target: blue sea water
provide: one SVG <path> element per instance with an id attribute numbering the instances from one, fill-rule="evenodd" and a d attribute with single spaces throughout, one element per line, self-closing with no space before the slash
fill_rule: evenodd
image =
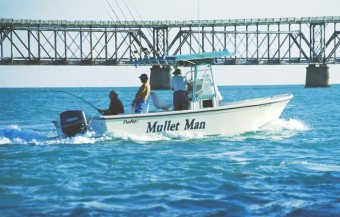
<path id="1" fill-rule="evenodd" d="M 225 102 L 290 92 L 295 95 L 279 119 L 260 130 L 239 135 L 192 138 L 178 137 L 134 137 L 126 134 L 119 138 L 108 135 L 99 135 L 87 134 L 70 138 L 58 138 L 52 122 L 63 111 L 73 109 L 82 109 L 89 115 L 97 113 L 92 107 L 75 97 L 41 88 L 0 88 L 0 216 L 328 216 L 340 216 L 340 85 L 334 85 L 330 88 L 317 88 L 307 89 L 300 85 L 292 86 L 222 86 L 220 90 Z M 81 97 L 101 108 L 106 109 L 109 103 L 108 93 L 112 88 L 53 88 L 54 91 L 66 91 Z M 130 111 L 130 105 L 137 88 L 115 88 L 123 102 L 126 111 Z M 163 99 L 171 100 L 171 92 L 164 91 L 160 93 Z"/>

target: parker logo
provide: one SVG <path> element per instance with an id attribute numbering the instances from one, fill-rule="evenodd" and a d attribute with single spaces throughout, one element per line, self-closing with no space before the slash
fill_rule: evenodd
<path id="1" fill-rule="evenodd" d="M 133 119 L 129 120 L 125 120 L 124 119 L 123 124 L 134 124 L 138 123 L 138 120 L 134 120 Z"/>

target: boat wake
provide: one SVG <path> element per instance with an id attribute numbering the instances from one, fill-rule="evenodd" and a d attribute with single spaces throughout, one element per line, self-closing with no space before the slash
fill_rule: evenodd
<path id="1" fill-rule="evenodd" d="M 312 170 L 318 171 L 329 172 L 333 171 L 336 172 L 340 172 L 340 165 L 327 163 L 319 163 L 311 162 L 306 160 L 302 160 L 300 161 L 284 161 L 280 163 L 281 166 L 290 167 L 303 167 Z"/>
<path id="2" fill-rule="evenodd" d="M 305 123 L 299 120 L 293 119 L 286 120 L 284 119 L 278 119 L 276 120 L 271 122 L 261 128 L 258 135 L 265 137 L 261 139 L 263 139 L 280 140 L 290 138 L 301 132 L 310 130 L 310 127 Z"/>
<path id="3" fill-rule="evenodd" d="M 239 135 L 234 136 L 230 136 L 231 141 L 232 140 L 257 139 L 268 140 L 278 140 L 287 139 L 292 137 L 301 132 L 310 130 L 310 128 L 307 124 L 300 120 L 294 119 L 287 119 L 289 120 L 281 119 L 277 119 L 265 125 L 255 132 L 250 132 Z"/>
<path id="4" fill-rule="evenodd" d="M 125 140 L 129 140 L 137 142 L 145 142 L 166 141 L 184 141 L 188 140 L 205 138 L 207 137 L 200 134 L 196 134 L 181 132 L 165 132 L 161 134 L 157 134 L 153 135 L 154 134 L 146 135 L 134 135 L 130 133 L 124 132 L 115 132 L 110 134 L 111 136 L 115 138 L 119 138 Z"/>
<path id="5" fill-rule="evenodd" d="M 100 142 L 111 141 L 115 138 L 105 135 L 98 136 L 92 132 L 87 132 L 81 135 L 77 135 L 73 137 L 66 137 L 64 138 L 56 136 L 56 132 L 52 131 L 42 131 L 44 132 L 29 130 L 31 129 L 23 129 L 16 125 L 11 125 L 6 128 L 0 130 L 0 145 L 12 144 L 15 145 L 46 145 L 69 144 L 94 144 Z"/>
<path id="6" fill-rule="evenodd" d="M 19 127 L 20 126 L 15 125 L 11 125 L 6 128 L 0 130 L 0 145 L 7 144 L 28 144 L 43 140 L 44 140 L 45 137 L 41 133 L 30 130 L 24 130 Z"/>
<path id="7" fill-rule="evenodd" d="M 71 137 L 58 137 L 53 130 L 47 131 L 39 131 L 28 129 L 23 129 L 16 125 L 11 125 L 3 129 L 0 129 L 0 145 L 12 144 L 29 145 L 46 145 L 69 144 L 93 144 L 121 140 L 126 140 L 144 143 L 144 142 L 165 141 L 181 141 L 202 139 L 208 137 L 198 134 L 192 134 L 168 132 L 160 135 L 137 136 L 123 132 L 117 132 L 109 134 L 105 134 L 99 135 L 91 131 Z M 238 141 L 251 138 L 254 139 L 266 139 L 277 140 L 289 138 L 302 131 L 310 130 L 309 126 L 300 120 L 292 119 L 287 120 L 283 119 L 278 119 L 266 125 L 257 131 L 255 132 L 251 132 L 238 135 L 221 135 L 216 137 L 219 139 L 224 139 L 234 141 Z"/>
<path id="8" fill-rule="evenodd" d="M 277 132 L 282 131 L 305 131 L 310 130 L 310 128 L 307 124 L 302 121 L 294 119 L 284 120 L 286 119 L 278 119 L 276 120 L 271 122 L 261 128 L 262 130 L 267 131 Z"/>

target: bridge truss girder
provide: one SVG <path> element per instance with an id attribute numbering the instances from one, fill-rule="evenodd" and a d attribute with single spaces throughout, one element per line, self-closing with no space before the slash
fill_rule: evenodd
<path id="1" fill-rule="evenodd" d="M 176 27 L 172 26 L 164 26 L 132 28 L 82 27 L 83 26 L 69 28 L 65 26 L 26 26 L 4 25 L 0 24 L 0 64 L 19 64 L 82 65 L 130 65 L 132 60 L 147 57 L 158 57 L 166 55 L 175 55 L 189 53 L 207 52 L 225 49 L 235 52 L 235 56 L 223 59 L 218 63 L 227 65 L 232 64 L 252 65 L 261 64 L 335 64 L 340 62 L 340 31 L 337 31 L 337 23 L 332 27 L 328 23 L 306 24 L 285 24 L 257 25 L 199 26 L 195 27 L 189 26 Z"/>

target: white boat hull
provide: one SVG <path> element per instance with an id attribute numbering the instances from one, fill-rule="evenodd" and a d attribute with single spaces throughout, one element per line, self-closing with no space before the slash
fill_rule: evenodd
<path id="1" fill-rule="evenodd" d="M 261 127 L 269 122 L 279 118 L 284 109 L 293 96 L 291 94 L 285 95 L 280 95 L 264 98 L 260 98 L 228 103 L 222 106 L 219 103 L 220 99 L 218 89 L 215 83 L 212 68 L 212 63 L 216 63 L 217 58 L 235 55 L 226 49 L 222 51 L 208 52 L 194 54 L 167 56 L 163 58 L 157 59 L 157 65 L 180 67 L 186 67 L 185 80 L 187 99 L 190 109 L 182 111 L 171 111 L 137 114 L 127 114 L 111 116 L 102 116 L 90 118 L 84 117 L 83 112 L 79 110 L 72 110 L 63 112 L 60 116 L 60 123 L 55 120 L 55 125 L 67 136 L 71 136 L 89 129 L 99 134 L 109 133 L 115 136 L 148 136 L 170 134 L 200 136 L 221 135 L 219 134 L 232 135 L 257 130 Z M 162 103 L 156 103 L 156 95 L 151 94 L 155 106 L 168 111 L 170 107 L 160 106 Z M 136 60 L 136 64 L 152 64 L 148 58 Z"/>
<path id="2" fill-rule="evenodd" d="M 126 135 L 143 136 L 147 135 L 172 133 L 176 134 L 197 135 L 207 136 L 216 135 L 233 135 L 251 131 L 255 131 L 264 125 L 274 120 L 279 118 L 285 107 L 292 97 L 292 95 L 279 95 L 266 98 L 260 98 L 230 103 L 214 108 L 208 108 L 197 110 L 174 111 L 168 112 L 162 112 L 143 114 L 134 114 L 110 116 L 105 116 L 95 117 L 90 120 L 89 128 L 99 134 L 109 133 L 115 135 L 125 134 Z"/>

